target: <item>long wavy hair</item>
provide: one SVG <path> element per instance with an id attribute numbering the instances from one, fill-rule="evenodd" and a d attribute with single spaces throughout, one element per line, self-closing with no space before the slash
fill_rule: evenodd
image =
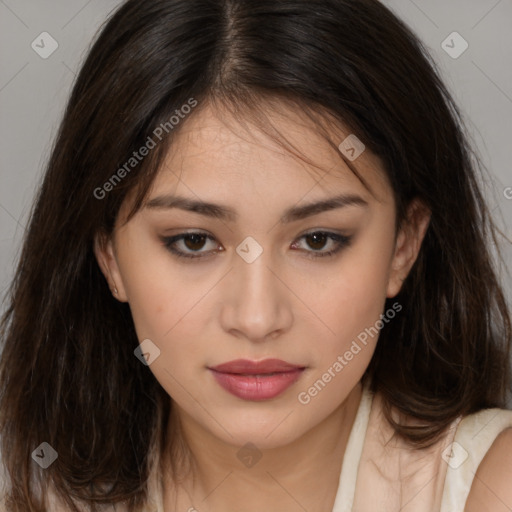
<path id="1" fill-rule="evenodd" d="M 129 192 L 136 195 L 132 215 L 139 210 L 176 133 L 187 123 L 187 115 L 174 124 L 168 120 L 195 100 L 194 116 L 208 101 L 223 105 L 239 118 L 251 121 L 278 139 L 260 110 L 262 101 L 287 102 L 308 115 L 335 148 L 340 141 L 330 140 L 326 122 L 342 123 L 381 159 L 393 190 L 399 227 L 413 198 L 420 199 L 433 214 L 418 258 L 397 299 L 404 311 L 382 329 L 376 351 L 367 371 L 373 390 L 382 393 L 387 417 L 397 434 L 418 448 L 434 441 L 455 418 L 489 407 L 504 407 L 510 384 L 511 321 L 491 250 L 498 242 L 498 231 L 487 208 L 479 184 L 483 167 L 473 153 L 461 114 L 439 76 L 434 62 L 415 35 L 378 0 L 127 0 L 113 14 L 98 34 L 76 79 L 32 212 L 1 326 L 2 356 L 0 364 L 0 437 L 6 487 L 5 501 L 8 512 L 44 511 L 50 483 L 71 511 L 122 502 L 133 512 L 146 504 L 153 451 L 160 453 L 170 440 L 165 437 L 173 403 L 151 373 L 133 354 L 138 342 L 128 304 L 115 301 L 94 257 L 93 242 L 98 232 L 111 233 L 120 207 Z M 33 462 L 30 454 L 44 440 L 58 452 L 58 459 L 45 471 Z M 134 152 L 148 143 L 148 137 L 157 142 L 144 158 L 126 168 Z M 392 408 L 421 421 L 419 426 L 406 426 L 390 417 Z"/>

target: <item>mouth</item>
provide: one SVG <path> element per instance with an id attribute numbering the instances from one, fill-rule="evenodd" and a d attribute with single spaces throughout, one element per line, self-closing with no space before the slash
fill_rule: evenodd
<path id="1" fill-rule="evenodd" d="M 241 399 L 252 401 L 261 401 L 277 397 L 297 381 L 306 367 L 288 363 L 277 359 L 267 359 L 262 361 L 237 360 L 208 368 L 219 385 L 225 390 Z"/>

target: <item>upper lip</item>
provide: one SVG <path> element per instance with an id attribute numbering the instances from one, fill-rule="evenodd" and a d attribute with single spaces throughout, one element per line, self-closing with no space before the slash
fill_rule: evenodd
<path id="1" fill-rule="evenodd" d="M 239 359 L 227 362 L 210 368 L 211 370 L 223 373 L 240 374 L 252 374 L 252 375 L 273 373 L 288 372 L 304 368 L 303 366 L 295 365 L 279 359 L 268 359 L 257 361 Z"/>

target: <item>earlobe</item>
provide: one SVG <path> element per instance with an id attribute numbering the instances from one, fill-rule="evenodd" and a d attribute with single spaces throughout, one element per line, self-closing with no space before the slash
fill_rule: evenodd
<path id="1" fill-rule="evenodd" d="M 387 298 L 393 298 L 399 293 L 404 282 L 418 257 L 421 247 L 423 241 L 429 225 L 431 215 L 431 211 L 419 200 L 413 200 L 409 206 L 407 217 L 402 226 L 396 240 L 394 256 L 391 262 L 387 293 Z"/>
<path id="2" fill-rule="evenodd" d="M 115 298 L 122 302 L 128 302 L 118 266 L 113 244 L 112 238 L 100 233 L 97 233 L 94 238 L 94 244 L 93 249 L 98 264 Z"/>

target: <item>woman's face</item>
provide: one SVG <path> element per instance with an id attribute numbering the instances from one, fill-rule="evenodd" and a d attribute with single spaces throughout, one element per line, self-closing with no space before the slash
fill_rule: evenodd
<path id="1" fill-rule="evenodd" d="M 98 260 L 118 299 L 129 302 L 138 337 L 147 356 L 150 370 L 170 396 L 183 422 L 238 447 L 250 441 L 261 449 L 287 444 L 314 428 L 338 409 L 362 376 L 374 352 L 386 298 L 395 296 L 416 257 L 427 222 L 426 218 L 395 238 L 395 204 L 379 160 L 366 150 L 353 162 L 372 190 L 371 194 L 320 136 L 292 111 L 285 117 L 270 112 L 273 125 L 308 158 L 322 165 L 322 171 L 298 159 L 256 130 L 250 133 L 227 127 L 209 106 L 185 121 L 148 196 L 147 205 L 123 226 L 130 202 L 123 204 L 112 239 L 95 247 Z"/>

